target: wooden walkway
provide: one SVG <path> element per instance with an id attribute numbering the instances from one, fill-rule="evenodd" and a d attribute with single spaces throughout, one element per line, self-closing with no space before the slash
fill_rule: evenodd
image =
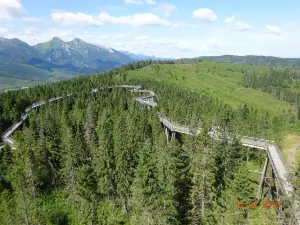
<path id="1" fill-rule="evenodd" d="M 70 97 L 74 94 L 68 94 L 65 96 L 60 96 L 51 98 L 47 100 L 42 100 L 35 103 L 34 103 L 26 108 L 24 113 L 20 121 L 14 124 L 10 127 L 2 134 L 2 138 L 3 142 L 8 144 L 13 147 L 13 140 L 11 137 L 14 132 L 21 126 L 28 117 L 29 112 L 34 109 L 36 109 L 47 103 L 53 103 L 62 99 L 66 97 Z M 148 93 L 150 94 L 148 95 L 143 97 L 139 97 L 135 98 L 136 101 L 143 105 L 145 105 L 153 108 L 157 106 L 157 104 L 154 100 L 155 94 L 153 91 L 149 90 L 141 90 L 142 86 L 138 85 L 117 85 L 119 86 L 114 86 L 102 88 L 101 89 L 123 88 L 128 89 L 132 89 L 133 92 Z M 93 93 L 97 93 L 98 89 L 96 88 L 91 90 Z M 0 145 L 0 149 L 4 148 Z"/>
<path id="2" fill-rule="evenodd" d="M 181 134 L 196 135 L 194 134 L 198 135 L 201 131 L 201 128 L 196 129 L 192 129 L 187 126 L 180 125 L 176 123 L 171 120 L 170 120 L 162 114 L 158 112 L 158 116 L 161 123 L 165 126 L 172 132 L 183 133 Z"/>
<path id="3" fill-rule="evenodd" d="M 276 143 L 272 141 L 242 136 L 240 140 L 243 146 L 246 146 L 254 148 L 261 149 L 266 151 L 271 162 L 272 167 L 274 171 L 275 175 L 278 180 L 280 180 L 281 188 L 284 192 L 285 195 L 289 196 L 290 194 L 293 190 L 292 186 L 287 181 L 287 177 L 290 171 L 290 170 L 284 159 L 280 150 Z"/>

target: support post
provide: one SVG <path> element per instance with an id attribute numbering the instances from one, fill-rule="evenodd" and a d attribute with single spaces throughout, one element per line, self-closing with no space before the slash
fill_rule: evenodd
<path id="1" fill-rule="evenodd" d="M 263 183 L 265 178 L 268 165 L 269 160 L 268 156 L 265 161 L 265 166 L 264 164 L 263 172 L 262 172 L 259 184 L 257 192 L 257 199 L 259 199 L 260 201 L 261 197 L 261 192 L 263 188 Z"/>
<path id="2" fill-rule="evenodd" d="M 249 147 L 245 148 L 248 150 L 246 150 L 247 152 L 247 164 L 248 166 L 249 158 Z"/>
<path id="3" fill-rule="evenodd" d="M 176 133 L 174 132 L 172 132 L 171 137 L 171 141 L 174 141 L 176 136 L 175 137 Z"/>
<path id="4" fill-rule="evenodd" d="M 167 143 L 169 143 L 169 132 L 167 127 L 165 127 L 165 131 L 167 139 Z"/>

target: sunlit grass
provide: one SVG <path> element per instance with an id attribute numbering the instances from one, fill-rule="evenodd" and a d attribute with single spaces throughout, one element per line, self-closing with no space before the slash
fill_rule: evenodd
<path id="1" fill-rule="evenodd" d="M 243 67 L 245 70 L 250 66 L 243 65 L 227 64 L 223 64 L 211 62 L 203 62 L 196 64 L 164 65 L 159 65 L 159 70 L 155 69 L 156 65 L 152 65 L 141 69 L 129 72 L 129 78 L 134 77 L 150 79 L 160 82 L 164 82 L 185 88 L 187 90 L 209 93 L 213 96 L 234 107 L 237 107 L 242 104 L 246 104 L 250 107 L 253 107 L 257 109 L 261 112 L 268 112 L 272 115 L 278 115 L 284 110 L 286 111 L 292 107 L 289 103 L 275 99 L 269 94 L 256 89 L 248 88 L 244 88 L 241 83 L 243 75 L 241 71 Z"/>

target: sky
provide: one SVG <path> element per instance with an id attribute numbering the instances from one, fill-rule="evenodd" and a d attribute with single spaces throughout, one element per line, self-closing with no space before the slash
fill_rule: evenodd
<path id="1" fill-rule="evenodd" d="M 300 57 L 300 0 L 294 0 L 184 0 L 72 0 L 0 0 L 0 37 L 9 38 L 18 38 L 31 45 L 48 41 L 54 37 L 58 37 L 65 41 L 70 41 L 75 38 L 80 38 L 87 42 L 138 54 L 153 55 L 160 57 L 177 58 L 232 54 L 237 55 L 262 55 L 282 57 Z"/>

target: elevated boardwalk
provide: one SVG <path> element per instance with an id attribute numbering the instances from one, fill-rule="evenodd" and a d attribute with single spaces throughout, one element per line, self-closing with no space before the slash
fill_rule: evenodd
<path id="1" fill-rule="evenodd" d="M 74 94 L 70 93 L 65 96 L 60 96 L 51 98 L 47 100 L 42 100 L 34 103 L 26 108 L 24 113 L 20 121 L 14 124 L 10 127 L 2 134 L 2 138 L 3 142 L 8 144 L 13 147 L 13 140 L 11 137 L 14 132 L 21 126 L 28 117 L 29 112 L 34 109 L 36 109 L 43 105 L 47 103 L 52 103 L 60 100 L 64 98 L 65 97 L 69 97 L 73 95 Z M 139 85 L 115 85 L 117 86 L 112 86 L 104 88 L 100 88 L 103 89 L 122 88 L 135 90 L 133 91 L 135 92 L 148 93 L 150 94 L 147 96 L 136 98 L 135 99 L 139 104 L 147 106 L 153 108 L 155 108 L 157 105 L 153 98 L 155 95 L 154 91 L 148 90 L 139 90 L 143 87 Z M 95 88 L 93 90 L 92 88 L 92 93 L 97 93 L 99 89 Z"/>
<path id="2" fill-rule="evenodd" d="M 23 124 L 24 120 L 22 119 L 20 122 L 16 123 L 10 127 L 7 131 L 5 131 L 2 137 L 4 139 L 8 139 L 19 127 Z"/>
<path id="3" fill-rule="evenodd" d="M 243 136 L 240 140 L 243 146 L 246 146 L 259 149 L 262 149 L 266 151 L 271 162 L 272 167 L 274 171 L 276 177 L 280 182 L 281 188 L 285 195 L 289 196 L 291 194 L 289 193 L 293 191 L 292 185 L 288 183 L 287 179 L 288 173 L 289 175 L 290 170 L 285 161 L 279 148 L 276 144 L 276 143 L 271 141 L 259 139 L 251 137 L 247 137 Z"/>
<path id="4" fill-rule="evenodd" d="M 252 137 L 240 136 L 241 145 L 266 151 L 276 178 L 284 195 L 290 197 L 293 190 L 292 185 L 288 181 L 287 177 L 290 171 L 288 166 L 286 164 L 280 150 L 275 142 L 254 138 Z M 13 145 L 14 143 L 11 137 L 14 132 L 21 126 L 28 117 L 28 113 L 33 109 L 36 109 L 41 106 L 47 103 L 52 103 L 64 98 L 62 95 L 58 97 L 51 98 L 47 101 L 43 100 L 32 104 L 25 109 L 25 113 L 19 122 L 14 124 L 8 129 L 3 133 L 2 138 L 3 142 L 8 143 L 14 149 Z M 142 105 L 153 108 L 157 106 L 157 104 L 154 100 L 155 94 L 152 90 L 141 90 L 142 86 L 138 85 L 119 85 L 103 88 L 101 90 L 105 89 L 120 88 L 131 89 L 131 92 L 146 93 L 150 93 L 146 96 L 142 97 L 136 97 L 135 101 Z M 193 129 L 188 126 L 180 125 L 172 121 L 162 114 L 158 112 L 158 116 L 160 121 L 168 130 L 172 132 L 172 136 L 176 133 L 191 135 L 197 135 L 201 133 L 202 128 Z M 294 207 L 295 218 L 297 218 L 297 224 L 300 225 L 299 208 L 299 202 L 295 202 Z M 213 128 L 209 133 L 210 137 L 217 138 L 217 134 Z M 98 92 L 98 89 L 94 88 L 96 89 L 92 89 L 92 93 Z M 0 146 L 0 150 L 3 149 L 4 146 Z M 67 97 L 74 95 L 72 94 L 68 94 Z"/>
<path id="5" fill-rule="evenodd" d="M 143 87 L 140 85 L 114 85 L 116 86 L 112 86 L 101 88 L 102 89 L 109 89 L 118 88 L 133 89 L 140 89 Z"/>
<path id="6" fill-rule="evenodd" d="M 285 195 L 289 196 L 289 193 L 293 191 L 292 185 L 288 182 L 287 177 L 290 171 L 286 163 L 278 146 L 273 142 L 267 140 L 259 139 L 251 137 L 241 136 L 240 141 L 243 146 L 264 150 L 266 151 L 271 162 L 272 167 L 275 173 L 276 178 L 280 182 L 281 188 Z M 197 135 L 201 132 L 201 128 L 197 129 L 198 130 L 193 130 L 187 126 L 180 125 L 170 120 L 162 114 L 158 113 L 159 121 L 172 132 L 174 132 L 191 135 Z M 209 135 L 215 139 L 216 135 Z"/>
<path id="7" fill-rule="evenodd" d="M 139 104 L 148 106 L 152 108 L 153 108 L 157 107 L 157 103 L 152 99 L 140 98 L 135 98 L 136 102 L 140 103 Z"/>
<path id="8" fill-rule="evenodd" d="M 134 89 L 132 90 L 131 91 L 131 92 L 144 93 L 149 93 L 148 97 L 149 96 L 152 96 L 153 97 L 157 95 L 151 90 L 144 90 Z"/>
<path id="9" fill-rule="evenodd" d="M 50 98 L 48 101 L 49 103 L 57 101 L 61 99 L 63 99 L 63 98 L 61 95 L 60 97 Z"/>
<path id="10" fill-rule="evenodd" d="M 35 109 L 41 106 L 42 105 L 46 104 L 46 101 L 43 100 L 32 104 L 31 107 L 31 109 Z"/>
<path id="11" fill-rule="evenodd" d="M 14 132 L 23 124 L 28 117 L 29 112 L 34 109 L 36 109 L 45 104 L 48 102 L 50 103 L 55 102 L 59 100 L 64 98 L 63 96 L 59 96 L 59 97 L 50 98 L 48 101 L 42 100 L 32 104 L 25 109 L 20 121 L 14 124 L 10 127 L 2 134 L 2 138 L 3 142 L 8 144 L 13 148 L 14 148 L 13 145 L 14 143 L 12 138 L 11 137 Z M 67 97 L 72 95 L 73 94 L 68 94 Z"/>
<path id="12" fill-rule="evenodd" d="M 275 175 L 275 179 L 277 180 L 280 187 L 279 188 L 285 196 L 291 197 L 291 193 L 293 192 L 293 186 L 289 183 L 288 179 L 288 175 L 290 171 L 285 161 L 279 148 L 276 143 L 271 141 L 244 136 L 240 136 L 240 141 L 243 146 L 245 146 L 258 149 L 265 150 L 271 163 L 271 165 Z M 198 130 L 193 130 L 187 126 L 183 126 L 176 123 L 170 120 L 162 114 L 158 113 L 159 120 L 164 126 L 172 132 L 174 132 L 191 135 L 197 135 L 201 132 L 201 128 L 197 129 Z M 298 225 L 300 225 L 300 218 L 299 205 L 300 205 L 297 201 L 293 206 L 296 220 Z M 215 131 L 214 132 L 210 131 L 209 134 L 212 138 L 216 138 L 218 139 L 217 135 Z M 168 139 L 168 133 L 167 136 Z"/>
<path id="13" fill-rule="evenodd" d="M 156 93 L 151 90 L 143 90 L 141 85 L 117 85 L 113 86 L 101 88 L 102 90 L 105 89 L 122 88 L 126 89 L 130 89 L 131 92 L 142 93 L 149 93 L 149 95 L 142 97 L 136 97 L 135 100 L 138 103 L 143 106 L 145 106 L 148 108 L 153 108 L 157 107 L 157 103 L 154 100 L 155 94 Z M 99 90 L 97 89 L 93 89 L 92 92 L 96 92 Z"/>
<path id="14" fill-rule="evenodd" d="M 170 120 L 162 114 L 158 112 L 158 114 L 157 112 L 160 122 L 172 132 L 175 132 L 184 134 L 193 135 L 197 135 L 201 132 L 201 128 L 197 129 L 192 129 L 187 126 L 180 125 L 176 123 L 171 120 Z"/>

